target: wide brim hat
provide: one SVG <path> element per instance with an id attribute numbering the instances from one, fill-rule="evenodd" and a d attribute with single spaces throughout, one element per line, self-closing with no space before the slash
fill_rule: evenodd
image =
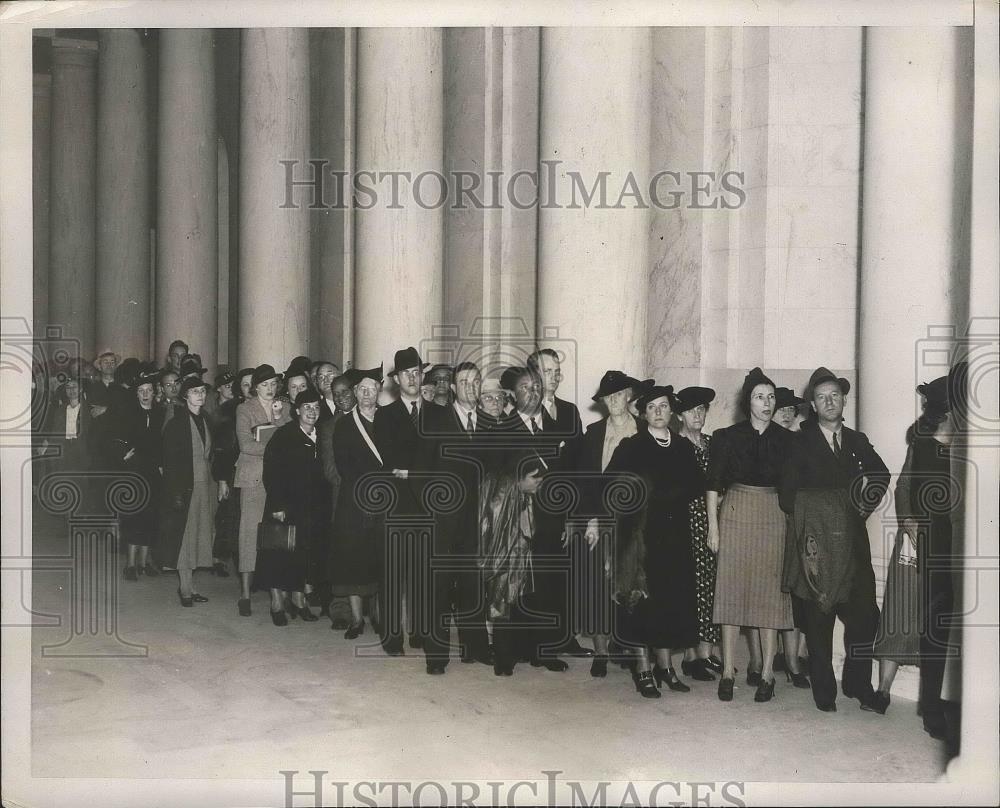
<path id="1" fill-rule="evenodd" d="M 381 364 L 376 368 L 367 369 L 351 368 L 342 375 L 349 380 L 351 387 L 356 387 L 364 378 L 369 378 L 381 384 L 384 380 L 383 369 L 383 365 Z"/>
<path id="2" fill-rule="evenodd" d="M 219 388 L 232 383 L 236 380 L 236 375 L 231 371 L 226 371 L 217 375 L 214 380 L 214 387 Z"/>
<path id="3" fill-rule="evenodd" d="M 235 377 L 236 380 L 242 380 L 245 376 L 250 375 L 252 378 L 255 368 L 253 367 L 245 367 L 236 372 Z"/>
<path id="4" fill-rule="evenodd" d="M 678 414 L 702 405 L 708 406 L 713 401 L 716 396 L 716 392 L 711 388 L 696 386 L 689 386 L 675 393 L 676 403 L 673 409 Z"/>
<path id="5" fill-rule="evenodd" d="M 805 401 L 812 401 L 815 388 L 820 384 L 830 381 L 836 382 L 844 395 L 850 392 L 851 386 L 849 381 L 843 377 L 839 377 L 827 368 L 820 366 L 812 373 L 804 391 L 804 396 Z"/>
<path id="6" fill-rule="evenodd" d="M 286 380 L 292 376 L 299 375 L 309 377 L 312 365 L 312 361 L 304 355 L 300 355 L 291 360 L 288 367 L 283 376 Z"/>
<path id="7" fill-rule="evenodd" d="M 782 409 L 788 407 L 797 407 L 805 403 L 805 399 L 796 396 L 792 389 L 785 387 L 778 387 L 775 391 L 776 402 L 775 403 L 775 409 Z"/>
<path id="8" fill-rule="evenodd" d="M 134 390 L 146 383 L 155 386 L 159 382 L 162 376 L 162 371 L 158 368 L 154 362 L 141 363 L 136 374 L 130 382 L 129 387 Z"/>
<path id="9" fill-rule="evenodd" d="M 661 397 L 667 397 L 672 409 L 676 406 L 676 397 L 674 393 L 672 385 L 658 385 L 654 384 L 645 388 L 636 396 L 631 399 L 641 413 L 650 402 Z"/>
<path id="10" fill-rule="evenodd" d="M 263 364 L 256 367 L 253 372 L 252 379 L 252 388 L 256 388 L 260 384 L 272 379 L 281 379 L 281 374 L 277 373 L 270 364 Z"/>
<path id="11" fill-rule="evenodd" d="M 634 396 L 638 394 L 641 390 L 654 384 L 653 378 L 641 381 L 619 370 L 607 370 L 603 376 L 599 384 L 598 390 L 592 398 L 595 402 L 605 397 L 631 387 Z"/>
<path id="12" fill-rule="evenodd" d="M 178 395 L 180 399 L 184 399 L 190 390 L 198 388 L 205 388 L 207 393 L 208 384 L 198 377 L 196 376 L 191 376 L 184 379 L 180 387 Z"/>
<path id="13" fill-rule="evenodd" d="M 397 375 L 399 371 L 418 366 L 423 370 L 427 368 L 430 364 L 422 361 L 415 347 L 410 346 L 406 348 L 396 351 L 394 355 L 394 361 L 393 368 L 386 375 L 391 377 Z"/>

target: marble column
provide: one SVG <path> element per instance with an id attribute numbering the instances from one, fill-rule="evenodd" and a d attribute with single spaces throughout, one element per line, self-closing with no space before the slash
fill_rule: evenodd
<path id="1" fill-rule="evenodd" d="M 156 273 L 155 358 L 163 363 L 169 344 L 178 337 L 188 343 L 191 351 L 199 353 L 211 375 L 217 365 L 218 227 L 218 195 L 215 83 L 212 30 L 206 29 L 162 29 L 159 41 L 158 220 Z"/>
<path id="2" fill-rule="evenodd" d="M 529 345 L 534 339 L 537 212 L 532 203 L 536 190 L 528 178 L 538 170 L 538 82 L 539 28 L 449 28 L 445 34 L 445 166 L 452 183 L 445 219 L 444 284 L 444 319 L 463 346 L 453 360 L 473 359 L 487 372 L 509 361 L 510 344 Z M 444 342 L 442 358 L 448 353 Z"/>
<path id="3" fill-rule="evenodd" d="M 894 475 L 900 471 L 905 457 L 904 431 L 920 412 L 916 384 L 946 373 L 949 358 L 936 349 L 950 347 L 939 339 L 953 333 L 956 317 L 967 305 L 957 298 L 968 288 L 967 227 L 969 197 L 968 144 L 961 131 L 972 115 L 971 74 L 961 69 L 970 49 L 960 28 L 866 28 L 863 201 L 862 206 L 859 344 L 858 425 L 866 432 Z M 890 501 L 868 523 L 874 556 L 888 556 L 895 528 Z M 920 110 L 919 125 L 915 125 L 914 110 Z"/>
<path id="4" fill-rule="evenodd" d="M 49 320 L 49 210 L 50 188 L 52 77 L 47 74 L 35 74 L 33 80 L 32 189 L 33 241 L 33 332 L 36 338 L 43 336 Z"/>
<path id="5" fill-rule="evenodd" d="M 356 84 L 355 29 L 326 28 L 310 30 L 312 109 L 312 157 L 326 162 L 324 178 L 324 204 L 313 212 L 313 297 L 312 350 L 316 359 L 323 358 L 334 362 L 342 368 L 349 357 L 349 335 L 353 302 L 350 286 L 350 277 L 353 264 L 352 249 L 354 212 L 348 204 L 351 185 L 332 176 L 334 172 L 350 172 L 353 164 L 354 136 L 354 89 Z"/>
<path id="6" fill-rule="evenodd" d="M 356 210 L 355 279 L 355 364 L 365 368 L 385 361 L 385 369 L 390 370 L 394 351 L 412 344 L 419 349 L 442 319 L 443 212 L 440 200 L 442 185 L 430 172 L 443 172 L 443 86 L 442 31 L 438 28 L 368 28 L 357 31 L 357 170 L 371 172 L 410 172 L 410 181 L 398 174 L 398 192 L 393 200 L 392 176 L 377 183 L 378 201 L 368 209 Z M 366 205 L 370 204 L 367 195 L 359 198 Z M 417 175 L 424 175 L 417 189 Z M 365 184 L 377 184 L 370 177 Z"/>
<path id="7" fill-rule="evenodd" d="M 141 33 L 136 29 L 102 29 L 100 33 L 98 75 L 97 238 L 96 321 L 98 350 L 112 349 L 124 356 L 146 358 L 150 355 L 149 334 L 150 304 L 150 137 L 148 116 L 146 51 Z"/>
<path id="8" fill-rule="evenodd" d="M 50 230 L 49 319 L 52 324 L 63 328 L 64 337 L 77 341 L 83 358 L 92 359 L 95 351 L 95 312 L 96 92 L 97 43 L 55 38 L 52 49 L 52 123 L 50 191 L 50 220 L 59 224 Z"/>
<path id="9" fill-rule="evenodd" d="M 586 422 L 599 416 L 586 407 L 604 371 L 612 367 L 637 375 L 645 373 L 649 260 L 649 209 L 624 193 L 632 174 L 642 195 L 648 182 L 650 149 L 651 29 L 545 28 L 541 35 L 540 160 L 562 162 L 553 169 L 544 166 L 541 190 L 538 244 L 538 343 L 564 354 L 560 396 L 578 402 Z M 601 190 L 602 172 L 606 172 L 606 192 Z M 589 203 L 584 201 L 585 192 L 595 193 Z"/>
<path id="10" fill-rule="evenodd" d="M 295 179 L 305 175 L 310 152 L 309 29 L 244 29 L 241 42 L 240 219 L 239 351 L 241 364 L 272 363 L 276 368 L 300 354 L 309 354 L 310 301 L 310 196 L 298 188 L 286 198 L 286 167 L 281 161 L 294 161 Z"/>

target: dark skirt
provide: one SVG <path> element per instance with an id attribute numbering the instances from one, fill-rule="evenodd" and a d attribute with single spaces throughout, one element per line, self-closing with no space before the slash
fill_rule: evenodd
<path id="1" fill-rule="evenodd" d="M 888 660 L 907 665 L 918 665 L 920 657 L 920 615 L 919 611 L 920 577 L 915 563 L 901 563 L 900 554 L 902 542 L 893 548 L 889 563 L 878 632 L 876 636 L 873 655 L 877 659 Z"/>
<path id="2" fill-rule="evenodd" d="M 150 471 L 146 470 L 140 473 L 148 488 L 148 497 L 143 507 L 139 511 L 122 515 L 119 524 L 121 538 L 124 543 L 141 546 L 154 546 L 159 529 L 161 477 L 157 470 Z"/>
<path id="3" fill-rule="evenodd" d="M 646 644 L 655 648 L 686 648 L 695 646 L 699 638 L 695 567 L 692 552 L 689 518 L 686 507 L 676 514 L 652 514 L 648 516 L 645 533 L 646 547 L 645 565 L 649 596 L 639 613 L 644 615 Z"/>
<path id="4" fill-rule="evenodd" d="M 345 524 L 338 519 L 330 544 L 329 577 L 334 595 L 369 595 L 377 592 L 380 575 L 380 560 L 384 540 L 384 522 L 380 517 L 363 515 L 347 528 L 341 526 Z"/>
<path id="5" fill-rule="evenodd" d="M 651 596 L 639 600 L 633 607 L 627 607 L 615 602 L 610 603 L 613 616 L 613 624 L 612 638 L 620 645 L 630 647 L 644 647 L 674 649 L 694 647 L 698 639 L 697 622 L 692 613 L 678 621 L 674 619 L 677 615 L 670 612 L 670 603 L 664 599 Z"/>
<path id="6" fill-rule="evenodd" d="M 278 589 L 293 592 L 301 592 L 304 588 L 308 559 L 308 552 L 299 546 L 295 551 L 279 550 L 258 550 L 256 569 L 254 575 L 254 590 Z"/>

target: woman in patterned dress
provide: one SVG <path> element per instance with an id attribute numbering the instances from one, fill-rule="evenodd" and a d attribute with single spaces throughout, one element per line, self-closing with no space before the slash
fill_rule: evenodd
<path id="1" fill-rule="evenodd" d="M 708 517 L 705 496 L 692 500 L 689 506 L 691 522 L 692 551 L 695 563 L 698 622 L 698 646 L 686 650 L 682 668 L 684 674 L 700 681 L 715 681 L 712 671 L 721 672 L 722 662 L 716 652 L 720 637 L 718 624 L 712 622 L 716 568 L 716 557 L 707 545 Z M 703 473 L 708 473 L 711 438 L 702 433 L 708 409 L 716 394 L 713 389 L 692 385 L 678 392 L 675 411 L 681 422 L 679 434 L 694 445 L 696 459 Z"/>

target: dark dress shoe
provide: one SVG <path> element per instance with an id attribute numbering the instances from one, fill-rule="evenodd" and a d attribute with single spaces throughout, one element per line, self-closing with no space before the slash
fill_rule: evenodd
<path id="1" fill-rule="evenodd" d="M 133 581 L 133 582 L 138 580 L 138 574 L 136 566 L 126 566 L 123 571 L 123 579 L 127 581 Z"/>
<path id="2" fill-rule="evenodd" d="M 351 640 L 355 639 L 364 633 L 365 627 L 364 620 L 360 622 L 349 626 L 344 635 L 345 639 Z"/>
<path id="3" fill-rule="evenodd" d="M 493 666 L 494 675 L 500 677 L 508 677 L 513 675 L 513 666 L 496 662 Z"/>
<path id="4" fill-rule="evenodd" d="M 947 723 L 943 712 L 930 711 L 924 709 L 922 717 L 923 728 L 933 739 L 944 741 L 947 736 Z"/>
<path id="5" fill-rule="evenodd" d="M 607 655 L 599 654 L 594 656 L 590 670 L 590 676 L 597 678 L 604 678 L 607 674 L 607 668 L 609 659 Z"/>
<path id="6" fill-rule="evenodd" d="M 320 618 L 306 606 L 298 607 L 298 614 L 304 622 L 315 622 Z"/>
<path id="7" fill-rule="evenodd" d="M 151 563 L 147 562 L 148 563 L 139 569 L 140 574 L 144 574 L 148 577 L 158 577 L 160 573 L 158 569 Z"/>
<path id="8" fill-rule="evenodd" d="M 761 672 L 758 670 L 748 669 L 746 677 L 746 682 L 748 686 L 756 686 L 760 684 L 761 678 Z"/>
<path id="9" fill-rule="evenodd" d="M 444 662 L 438 661 L 428 661 L 426 664 L 426 672 L 430 675 L 443 675 L 446 671 L 446 666 Z"/>
<path id="10" fill-rule="evenodd" d="M 826 704 L 816 704 L 818 710 L 825 712 L 837 712 L 837 708 L 835 703 L 828 703 Z"/>
<path id="11" fill-rule="evenodd" d="M 591 657 L 595 655 L 593 649 L 582 646 L 574 636 L 558 650 L 558 653 L 575 657 Z"/>
<path id="12" fill-rule="evenodd" d="M 212 575 L 223 578 L 228 578 L 229 574 L 228 570 L 224 562 L 218 561 L 213 563 L 211 570 Z"/>
<path id="13" fill-rule="evenodd" d="M 390 643 L 382 645 L 386 654 L 390 656 L 401 656 L 405 655 L 402 643 Z"/>
<path id="14" fill-rule="evenodd" d="M 811 689 L 811 684 L 806 674 L 799 672 L 793 672 L 786 670 L 786 674 L 787 680 L 791 682 L 796 688 L 803 689 Z"/>
<path id="15" fill-rule="evenodd" d="M 857 688 L 842 685 L 842 693 L 848 698 L 857 698 L 862 708 L 867 704 L 872 704 L 874 699 L 875 692 L 870 685 L 866 688 Z"/>
<path id="16" fill-rule="evenodd" d="M 701 658 L 690 661 L 682 661 L 682 671 L 685 675 L 698 681 L 715 681 L 715 677 L 709 668 L 706 660 Z"/>
<path id="17" fill-rule="evenodd" d="M 723 664 L 720 658 L 714 655 L 710 655 L 705 661 L 707 668 L 717 674 L 721 674 L 723 671 Z"/>
<path id="18" fill-rule="evenodd" d="M 210 600 L 208 598 L 194 591 L 191 596 L 193 602 L 198 603 L 206 603 Z"/>
<path id="19" fill-rule="evenodd" d="M 288 626 L 288 618 L 283 608 L 276 611 L 272 609 L 270 612 L 271 618 L 274 625 L 280 627 Z"/>
<path id="20" fill-rule="evenodd" d="M 530 660 L 530 664 L 534 667 L 542 667 L 550 671 L 561 672 L 568 670 L 568 665 L 565 661 L 554 658 L 542 658 L 536 657 Z"/>
<path id="21" fill-rule="evenodd" d="M 773 678 L 769 681 L 762 679 L 759 683 L 753 700 L 758 703 L 762 703 L 770 701 L 774 696 L 774 691 L 775 681 Z"/>
<path id="22" fill-rule="evenodd" d="M 658 666 L 654 666 L 652 673 L 660 687 L 665 683 L 670 690 L 676 692 L 690 692 L 690 687 L 682 682 L 681 682 L 673 668 L 669 668 L 663 669 Z"/>
<path id="23" fill-rule="evenodd" d="M 635 674 L 634 678 L 635 686 L 637 691 L 644 698 L 660 698 L 661 694 L 656 683 L 656 678 L 653 671 L 646 671 Z"/>
<path id="24" fill-rule="evenodd" d="M 867 702 L 862 702 L 861 709 L 866 711 L 873 712 L 884 715 L 890 704 L 890 697 L 888 693 L 879 690 L 875 692 L 871 700 Z"/>
<path id="25" fill-rule="evenodd" d="M 240 598 L 238 601 L 238 612 L 240 616 L 248 617 L 252 615 L 251 608 L 251 602 L 249 598 Z"/>
<path id="26" fill-rule="evenodd" d="M 718 698 L 722 701 L 728 702 L 733 700 L 733 691 L 735 682 L 734 678 L 722 678 L 719 680 L 718 691 Z"/>
<path id="27" fill-rule="evenodd" d="M 183 607 L 193 607 L 193 596 L 184 596 L 178 588 L 177 592 L 180 602 Z"/>

